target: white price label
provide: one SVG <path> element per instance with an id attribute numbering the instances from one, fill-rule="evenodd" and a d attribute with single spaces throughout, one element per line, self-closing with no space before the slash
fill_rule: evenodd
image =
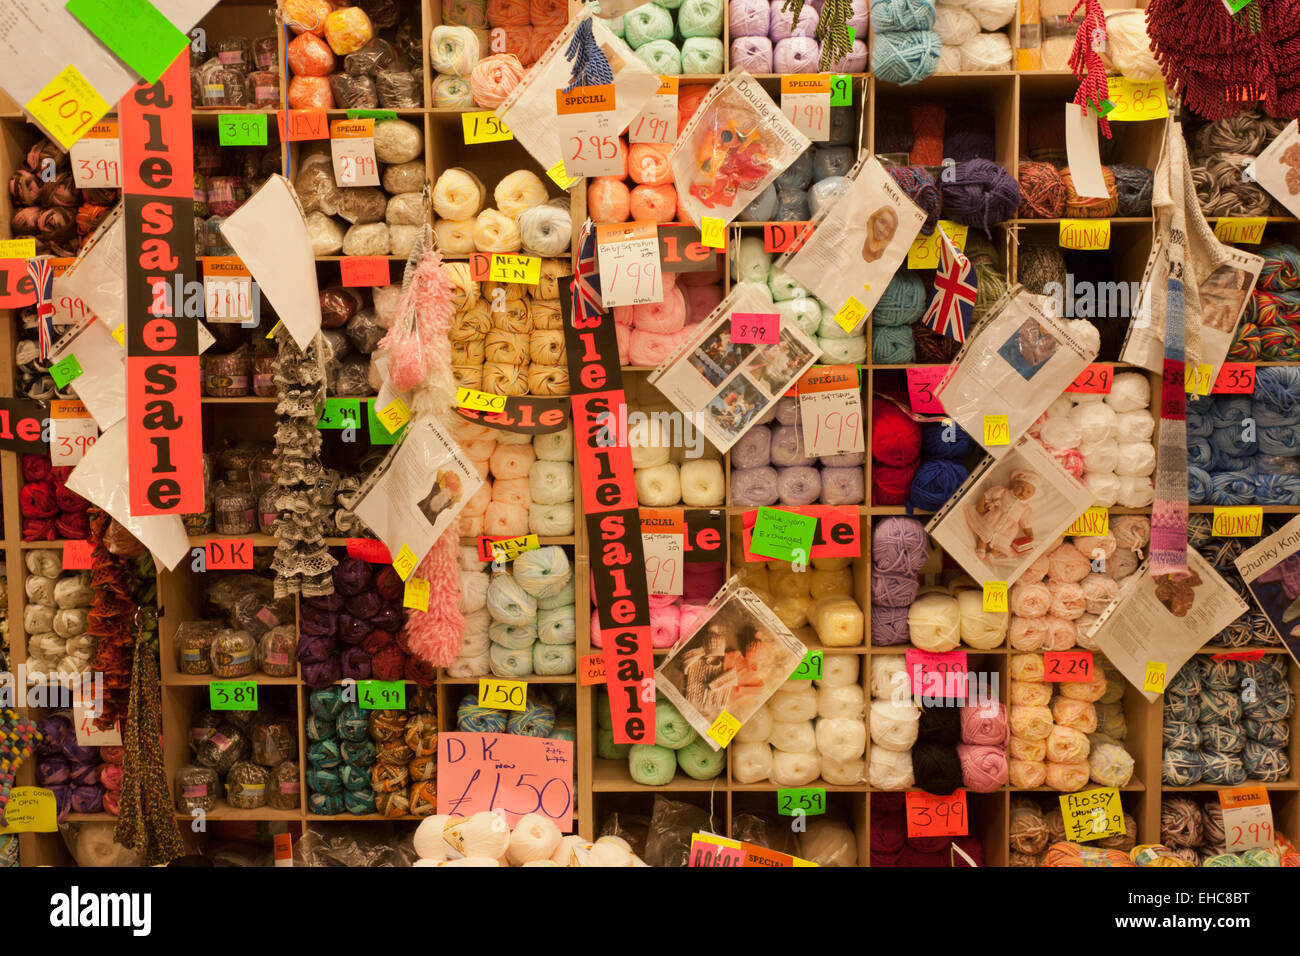
<path id="1" fill-rule="evenodd" d="M 824 142 L 830 139 L 830 105 L 831 89 L 829 75 L 782 75 L 781 80 L 781 107 L 784 114 L 801 132 L 814 142 Z"/>
<path id="2" fill-rule="evenodd" d="M 105 121 L 94 125 L 84 137 L 73 144 L 70 153 L 75 186 L 80 189 L 99 188 L 121 188 L 121 153 L 117 121 Z"/>
<path id="3" fill-rule="evenodd" d="M 374 148 L 373 131 L 374 119 L 332 120 L 330 130 L 330 141 L 335 181 L 339 187 L 378 186 L 380 182 Z"/>
<path id="4" fill-rule="evenodd" d="M 75 260 L 71 258 L 52 258 L 50 262 L 54 272 L 52 292 L 53 324 L 57 327 L 63 327 L 77 325 L 93 316 L 93 312 L 80 296 L 70 294 L 64 286 L 62 277 Z"/>
<path id="5" fill-rule="evenodd" d="M 619 154 L 619 129 L 615 122 L 615 88 L 613 83 L 601 86 L 578 87 L 568 92 L 556 90 L 558 130 L 564 170 L 568 177 L 596 177 L 604 175 L 624 175 L 624 164 Z"/>
<path id="6" fill-rule="evenodd" d="M 77 743 L 84 747 L 120 747 L 123 743 L 120 731 L 120 723 L 115 723 L 113 727 L 107 730 L 100 730 L 95 727 L 95 719 L 86 708 L 73 707 L 73 719 Z"/>
<path id="7" fill-rule="evenodd" d="M 87 450 L 94 445 L 99 435 L 99 429 L 83 403 L 73 400 L 54 400 L 51 405 L 50 459 L 53 466 L 74 466 L 82 460 Z"/>
<path id="8" fill-rule="evenodd" d="M 238 257 L 204 257 L 202 263 L 203 267 L 206 321 L 216 323 L 252 325 L 255 321 L 251 273 Z"/>
<path id="9" fill-rule="evenodd" d="M 1220 804 L 1222 810 L 1226 852 L 1233 853 L 1251 849 L 1274 849 L 1276 842 L 1272 811 L 1267 792 L 1264 787 L 1259 785 L 1219 790 Z"/>
<path id="10" fill-rule="evenodd" d="M 640 513 L 643 550 L 646 567 L 646 575 L 649 592 L 655 595 L 682 595 L 684 591 L 685 513 L 680 509 L 642 509 Z"/>
<path id="11" fill-rule="evenodd" d="M 798 381 L 798 407 L 805 454 L 812 456 L 865 453 L 864 423 L 859 385 L 859 374 L 856 366 L 815 366 Z"/>
<path id="12" fill-rule="evenodd" d="M 679 79 L 674 76 L 661 76 L 661 87 L 628 127 L 629 143 L 672 144 L 676 142 L 678 130 L 678 105 Z"/>
<path id="13" fill-rule="evenodd" d="M 598 268 L 601 279 L 602 300 L 605 307 L 663 302 L 664 297 L 657 229 L 655 223 L 628 223 L 624 224 L 597 226 L 597 246 Z"/>

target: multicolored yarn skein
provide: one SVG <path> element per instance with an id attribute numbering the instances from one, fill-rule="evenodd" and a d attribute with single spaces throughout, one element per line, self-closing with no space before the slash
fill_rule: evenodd
<path id="1" fill-rule="evenodd" d="M 1227 357 L 1236 361 L 1294 361 L 1300 358 L 1300 253 L 1295 246 L 1287 243 L 1273 243 L 1258 250 L 1265 261 Z"/>

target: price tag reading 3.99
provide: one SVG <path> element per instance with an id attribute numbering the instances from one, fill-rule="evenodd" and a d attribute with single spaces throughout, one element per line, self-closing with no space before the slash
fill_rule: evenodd
<path id="1" fill-rule="evenodd" d="M 75 186 L 80 189 L 97 188 L 121 188 L 121 154 L 117 121 L 105 121 L 94 125 L 71 149 L 71 161 Z"/>
<path id="2" fill-rule="evenodd" d="M 565 173 L 571 177 L 590 177 L 624 174 L 624 161 L 620 159 L 618 137 L 620 132 L 615 123 L 615 88 L 613 84 L 577 87 L 567 92 L 556 90 L 558 128 Z"/>

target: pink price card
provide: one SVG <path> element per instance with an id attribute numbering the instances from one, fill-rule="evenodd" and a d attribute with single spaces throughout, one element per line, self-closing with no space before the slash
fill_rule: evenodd
<path id="1" fill-rule="evenodd" d="M 709 834 L 695 833 L 692 837 L 690 853 L 687 866 L 692 867 L 742 867 L 747 856 L 741 842 Z"/>
<path id="2" fill-rule="evenodd" d="M 566 740 L 507 734 L 453 732 L 440 734 L 438 741 L 438 813 L 467 817 L 481 811 L 503 813 L 512 826 L 526 814 L 537 813 L 551 818 L 565 834 L 573 830 L 574 743 Z"/>
<path id="3" fill-rule="evenodd" d="M 775 344 L 779 342 L 780 324 L 780 315 L 776 313 L 760 313 L 732 312 L 731 317 L 731 325 L 730 338 L 733 343 L 742 344 Z"/>
<path id="4" fill-rule="evenodd" d="M 358 558 L 369 563 L 390 564 L 393 560 L 388 548 L 381 542 L 375 539 L 349 538 L 346 543 L 348 557 Z"/>
<path id="5" fill-rule="evenodd" d="M 910 648 L 905 653 L 907 669 L 910 677 L 912 693 L 935 697 L 950 697 L 964 699 L 967 695 L 967 655 L 965 651 L 957 650 L 941 653 L 936 653 Z"/>
<path id="6" fill-rule="evenodd" d="M 69 540 L 64 544 L 62 565 L 65 570 L 84 570 L 93 568 L 93 543 L 87 540 Z"/>
<path id="7" fill-rule="evenodd" d="M 389 284 L 389 260 L 385 257 L 345 257 L 340 263 L 341 283 L 346 287 L 368 287 L 385 286 Z"/>
<path id="8" fill-rule="evenodd" d="M 949 371 L 949 366 L 923 366 L 906 368 L 906 373 L 909 401 L 913 411 L 922 414 L 944 414 L 945 410 L 935 393 L 939 383 Z"/>

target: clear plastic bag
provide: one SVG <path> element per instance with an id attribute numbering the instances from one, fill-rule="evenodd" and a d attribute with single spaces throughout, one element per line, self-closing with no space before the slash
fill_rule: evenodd
<path id="1" fill-rule="evenodd" d="M 654 799 L 651 821 L 645 841 L 643 858 L 650 867 L 684 867 L 688 863 L 692 834 L 698 832 L 719 833 L 724 824 L 722 818 L 715 816 L 695 805 L 665 798 L 657 795 Z"/>

